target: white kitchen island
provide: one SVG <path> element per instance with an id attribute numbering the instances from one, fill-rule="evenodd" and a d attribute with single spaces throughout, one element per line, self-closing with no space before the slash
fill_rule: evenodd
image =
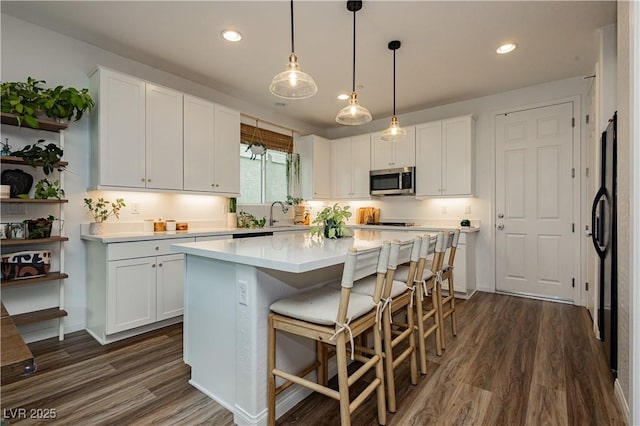
<path id="1" fill-rule="evenodd" d="M 331 240 L 312 238 L 309 233 L 300 233 L 172 245 L 172 250 L 186 254 L 185 302 L 184 317 L 184 361 L 191 366 L 191 384 L 234 413 L 234 422 L 239 425 L 263 425 L 267 423 L 267 320 L 270 303 L 305 289 L 339 279 L 347 252 L 351 247 L 364 248 L 381 245 L 384 240 L 408 239 L 408 232 L 356 230 L 354 237 Z M 307 366 L 315 357 L 315 347 L 313 342 L 283 334 L 278 339 L 278 365 L 290 372 Z M 293 385 L 277 397 L 277 417 L 284 413 L 309 394 L 310 390 Z"/>

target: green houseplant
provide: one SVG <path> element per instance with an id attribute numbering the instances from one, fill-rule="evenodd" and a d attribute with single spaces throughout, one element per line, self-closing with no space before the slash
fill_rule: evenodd
<path id="1" fill-rule="evenodd" d="M 94 222 L 90 223 L 90 233 L 94 235 L 102 233 L 102 223 L 107 220 L 110 216 L 114 216 L 119 220 L 119 213 L 122 208 L 126 206 L 124 199 L 118 197 L 114 203 L 101 197 L 95 201 L 91 198 L 84 198 L 84 206 L 88 209 L 94 220 Z"/>
<path id="2" fill-rule="evenodd" d="M 321 235 L 325 237 L 334 239 L 352 235 L 351 230 L 347 228 L 346 221 L 353 215 L 349 210 L 350 206 L 341 207 L 337 203 L 332 206 L 325 207 L 322 211 L 320 211 L 312 222 L 314 226 L 311 230 L 311 235 Z"/>
<path id="3" fill-rule="evenodd" d="M 36 199 L 44 199 L 55 198 L 61 200 L 63 196 L 64 198 L 65 192 L 60 186 L 59 180 L 50 181 L 45 178 L 36 183 L 34 197 Z"/>
<path id="4" fill-rule="evenodd" d="M 91 111 L 95 104 L 89 93 L 88 89 L 78 89 L 71 87 L 58 86 L 54 88 L 44 88 L 45 81 L 28 77 L 26 82 L 2 82 L 0 87 L 1 95 L 1 112 L 15 115 L 19 126 L 25 125 L 34 128 L 39 128 L 38 117 L 44 115 L 52 119 L 79 120 L 85 112 Z"/>
<path id="5" fill-rule="evenodd" d="M 51 215 L 46 218 L 28 219 L 24 221 L 27 228 L 27 239 L 34 239 L 49 238 L 51 234 L 52 227 L 53 221 L 57 219 Z"/>
<path id="6" fill-rule="evenodd" d="M 42 166 L 44 172 L 47 176 L 55 169 L 62 172 L 66 167 L 59 164 L 63 154 L 63 149 L 57 145 L 53 143 L 44 144 L 45 140 L 40 138 L 35 144 L 26 146 L 20 150 L 12 152 L 11 155 L 22 158 L 30 165 L 35 168 L 37 166 Z"/>

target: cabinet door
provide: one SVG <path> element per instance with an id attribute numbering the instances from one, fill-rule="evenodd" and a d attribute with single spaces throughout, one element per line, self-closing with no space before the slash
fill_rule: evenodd
<path id="1" fill-rule="evenodd" d="M 183 314 L 184 302 L 184 254 L 176 254 L 157 257 L 157 314 L 156 319 L 159 321 L 181 315 Z"/>
<path id="2" fill-rule="evenodd" d="M 205 100 L 186 95 L 184 95 L 184 190 L 213 192 L 215 188 L 214 184 L 215 140 L 214 104 Z"/>
<path id="3" fill-rule="evenodd" d="M 313 199 L 327 199 L 331 197 L 331 176 L 327 173 L 330 169 L 331 159 L 331 143 L 326 139 L 315 136 L 313 146 Z"/>
<path id="4" fill-rule="evenodd" d="M 106 333 L 111 334 L 156 322 L 156 257 L 114 261 L 110 262 L 108 267 L 107 300 L 107 318 Z"/>
<path id="5" fill-rule="evenodd" d="M 240 139 L 240 112 L 219 105 L 215 105 L 215 161 L 214 170 L 215 176 L 214 183 L 216 192 L 236 194 L 240 193 L 240 157 L 239 153 Z"/>
<path id="6" fill-rule="evenodd" d="M 351 137 L 352 166 L 351 164 L 353 188 L 351 196 L 353 198 L 366 198 L 370 197 L 369 186 L 370 158 L 370 138 L 369 134 L 362 135 Z"/>
<path id="7" fill-rule="evenodd" d="M 147 84 L 146 89 L 146 188 L 179 190 L 183 189 L 183 97 L 182 93 L 163 87 Z"/>
<path id="8" fill-rule="evenodd" d="M 416 126 L 415 130 L 416 134 L 416 196 L 440 196 L 442 192 L 441 180 L 442 162 L 442 147 L 441 122 L 428 123 Z"/>
<path id="9" fill-rule="evenodd" d="M 97 119 L 92 121 L 92 135 L 94 152 L 100 153 L 92 159 L 94 166 L 92 172 L 92 185 L 144 188 L 146 180 L 145 165 L 145 82 L 141 80 L 118 73 L 103 69 L 98 69 L 91 79 L 92 92 L 98 94 L 96 101 L 97 107 L 92 114 L 97 114 Z"/>
<path id="10" fill-rule="evenodd" d="M 466 116 L 442 121 L 442 144 L 443 148 L 442 157 L 443 168 L 442 179 L 442 183 L 443 195 L 453 196 L 462 195 L 468 196 L 473 194 L 473 133 L 473 120 L 471 116 Z"/>
<path id="11" fill-rule="evenodd" d="M 332 173 L 331 177 L 333 198 L 350 198 L 352 195 L 352 177 L 351 162 L 352 164 L 351 138 L 342 138 L 331 141 L 331 167 Z"/>
<path id="12" fill-rule="evenodd" d="M 382 132 L 371 133 L 370 139 L 371 147 L 371 170 L 379 170 L 397 167 L 395 165 L 396 161 L 394 152 L 395 146 L 395 142 L 386 141 L 381 139 Z"/>
<path id="13" fill-rule="evenodd" d="M 394 167 L 412 167 L 416 165 L 415 136 L 415 126 L 406 127 L 407 134 L 405 138 L 399 141 L 393 143 L 394 151 Z"/>

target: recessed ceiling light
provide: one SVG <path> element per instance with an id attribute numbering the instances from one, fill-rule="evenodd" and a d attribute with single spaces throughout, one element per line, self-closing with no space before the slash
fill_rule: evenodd
<path id="1" fill-rule="evenodd" d="M 339 94 L 337 98 L 340 100 L 347 100 L 351 97 L 348 94 L 342 93 L 340 94 Z"/>
<path id="2" fill-rule="evenodd" d="M 223 38 L 229 41 L 233 42 L 237 42 L 241 40 L 242 39 L 242 35 L 240 32 L 233 30 L 228 29 L 221 32 Z"/>
<path id="3" fill-rule="evenodd" d="M 506 43 L 502 45 L 495 51 L 499 54 L 504 54 L 509 53 L 515 50 L 517 46 L 515 43 Z"/>

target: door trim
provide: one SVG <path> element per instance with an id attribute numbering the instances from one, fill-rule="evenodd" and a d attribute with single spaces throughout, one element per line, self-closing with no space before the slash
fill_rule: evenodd
<path id="1" fill-rule="evenodd" d="M 496 129 L 496 117 L 500 115 L 566 103 L 572 103 L 575 125 L 573 129 L 573 140 L 572 153 L 573 167 L 576 171 L 573 186 L 572 220 L 575 225 L 575 231 L 571 239 L 573 249 L 573 274 L 576 284 L 573 290 L 572 298 L 574 305 L 585 306 L 583 301 L 587 298 L 582 284 L 585 278 L 581 266 L 581 254 L 586 248 L 586 239 L 581 238 L 584 225 L 581 211 L 585 202 L 582 195 L 583 180 L 581 170 L 583 169 L 581 156 L 583 144 L 582 136 L 586 132 L 583 128 L 585 120 L 581 120 L 583 107 L 583 96 L 577 95 L 540 102 L 496 110 L 492 112 L 493 142 L 493 156 L 494 166 L 491 211 L 492 244 L 493 266 L 493 289 L 496 293 L 497 276 L 496 259 L 497 247 L 496 212 L 497 208 L 496 203 L 496 169 L 497 165 L 495 161 L 497 140 Z M 564 301 L 553 298 L 540 298 L 543 300 Z M 532 296 L 522 295 L 528 297 Z"/>

